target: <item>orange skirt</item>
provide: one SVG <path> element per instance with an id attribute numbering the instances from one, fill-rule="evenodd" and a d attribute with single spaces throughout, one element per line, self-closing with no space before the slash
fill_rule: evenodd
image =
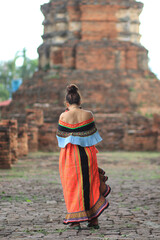
<path id="1" fill-rule="evenodd" d="M 63 192 L 67 210 L 67 214 L 63 222 L 65 224 L 76 222 L 89 221 L 99 216 L 105 208 L 106 209 L 109 205 L 108 201 L 104 198 L 110 193 L 111 187 L 105 183 L 107 180 L 105 173 L 102 169 L 98 168 L 97 162 L 97 158 L 96 154 L 98 151 L 95 146 L 83 147 L 69 143 L 65 148 L 61 148 L 59 160 L 59 169 Z"/>

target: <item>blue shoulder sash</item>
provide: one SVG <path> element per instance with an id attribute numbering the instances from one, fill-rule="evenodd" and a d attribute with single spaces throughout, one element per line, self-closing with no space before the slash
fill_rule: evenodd
<path id="1" fill-rule="evenodd" d="M 75 124 L 69 124 L 59 120 L 58 127 L 56 134 L 57 139 L 58 141 L 58 145 L 60 148 L 64 148 L 68 143 L 79 145 L 83 147 L 91 146 L 96 144 L 102 140 L 96 127 L 95 124 L 93 117 L 85 121 Z"/>

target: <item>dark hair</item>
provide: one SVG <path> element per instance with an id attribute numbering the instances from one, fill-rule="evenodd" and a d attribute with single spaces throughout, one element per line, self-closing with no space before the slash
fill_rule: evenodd
<path id="1" fill-rule="evenodd" d="M 75 84 L 72 84 L 68 85 L 66 89 L 67 93 L 65 98 L 66 102 L 68 102 L 70 104 L 75 104 L 79 105 L 80 103 L 81 97 L 79 91 L 78 93 L 78 88 Z"/>

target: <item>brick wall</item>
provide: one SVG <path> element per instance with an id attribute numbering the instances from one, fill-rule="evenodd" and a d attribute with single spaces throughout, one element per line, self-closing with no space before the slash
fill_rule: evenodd
<path id="1" fill-rule="evenodd" d="M 19 123 L 18 126 L 18 156 L 19 158 L 24 156 L 28 155 L 28 125 L 26 123 L 22 124 Z"/>
<path id="2" fill-rule="evenodd" d="M 44 123 L 43 125 L 39 127 L 38 140 L 38 149 L 41 151 L 48 151 L 50 152 L 59 150 L 57 145 L 56 132 L 57 128 L 57 124 L 49 123 Z"/>
<path id="3" fill-rule="evenodd" d="M 83 107 L 99 113 L 131 113 L 136 112 L 144 115 L 147 114 L 160 113 L 160 98 L 158 97 L 160 89 L 160 83 L 154 74 L 149 71 L 148 66 L 148 52 L 143 46 L 139 44 L 139 16 L 142 10 L 143 5 L 137 1 L 119 0 L 114 0 L 92 1 L 88 0 L 82 1 L 55 0 L 43 5 L 41 8 L 45 18 L 43 23 L 44 27 L 43 44 L 38 48 L 39 56 L 39 70 L 34 75 L 32 79 L 25 80 L 20 89 L 13 94 L 13 100 L 10 105 L 2 110 L 2 118 L 10 119 L 15 117 L 21 124 L 32 120 L 32 113 L 28 112 L 27 120 L 25 121 L 26 109 L 43 109 L 44 116 L 39 116 L 42 122 L 56 122 L 60 113 L 65 109 L 63 104 L 65 92 L 65 88 L 68 83 L 76 83 L 82 92 L 83 102 Z"/>
<path id="4" fill-rule="evenodd" d="M 34 152 L 38 151 L 38 127 L 42 125 L 44 123 L 44 119 L 43 112 L 41 109 L 26 109 L 26 121 L 28 125 L 28 132 L 27 130 L 28 136 L 28 147 L 30 152 Z"/>
<path id="5" fill-rule="evenodd" d="M 153 123 L 152 131 L 156 133 L 157 133 L 158 137 L 157 138 L 157 150 L 160 151 L 160 115 L 156 114 L 154 114 Z"/>
<path id="6" fill-rule="evenodd" d="M 141 115 L 134 114 L 130 115 L 124 114 L 110 114 L 98 116 L 100 115 L 96 113 L 97 125 L 100 133 L 103 139 L 102 143 L 99 144 L 99 148 L 102 150 L 116 150 L 139 151 L 154 151 L 158 150 L 159 152 L 159 136 L 158 129 L 153 128 L 155 125 L 155 120 L 148 118 L 145 117 Z"/>
<path id="7" fill-rule="evenodd" d="M 19 137 L 22 130 L 22 137 L 26 154 L 28 145 L 30 151 L 38 151 L 36 150 L 48 151 L 57 150 L 57 142 L 55 136 L 56 128 L 59 116 L 65 109 L 64 104 L 65 88 L 69 83 L 73 83 L 77 84 L 82 95 L 82 107 L 92 111 L 97 117 L 97 122 L 104 139 L 100 146 L 101 150 L 114 150 L 118 149 L 131 150 L 152 150 L 160 149 L 160 140 L 158 128 L 158 120 L 155 116 L 153 121 L 144 116 L 150 116 L 154 114 L 160 115 L 160 100 L 159 96 L 160 88 L 160 82 L 152 72 L 148 69 L 148 51 L 140 44 L 139 23 L 139 16 L 142 10 L 143 4 L 132 0 L 81 0 L 77 1 L 73 0 L 53 0 L 41 7 L 44 17 L 43 26 L 44 24 L 43 44 L 38 48 L 39 58 L 39 69 L 32 78 L 24 81 L 19 90 L 14 93 L 12 102 L 9 106 L 2 108 L 2 119 L 17 119 L 19 127 Z M 22 124 L 28 124 L 28 128 L 27 133 L 25 127 L 21 129 Z M 18 145 L 21 146 L 20 139 Z"/>
<path id="8" fill-rule="evenodd" d="M 0 122 L 0 168 L 3 169 L 7 169 L 11 168 L 12 164 L 16 162 L 17 162 L 18 151 L 17 144 L 17 120 L 4 120 Z"/>

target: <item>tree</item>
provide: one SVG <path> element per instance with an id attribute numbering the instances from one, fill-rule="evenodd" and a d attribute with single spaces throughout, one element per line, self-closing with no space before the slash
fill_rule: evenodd
<path id="1" fill-rule="evenodd" d="M 22 79 L 22 80 L 31 78 L 33 74 L 38 68 L 38 60 L 36 59 L 32 59 L 34 60 L 29 59 L 26 54 L 26 50 L 25 48 L 21 51 L 17 51 L 13 60 L 10 60 L 6 62 L 1 62 L 0 65 L 0 99 L 7 100 L 9 97 L 9 92 L 11 92 L 11 88 L 12 80 L 15 79 Z M 22 66 L 18 66 L 17 67 L 16 62 L 19 58 L 23 58 L 23 62 Z"/>
<path id="2" fill-rule="evenodd" d="M 0 83 L 0 101 L 4 101 L 8 99 L 9 97 L 9 91 L 7 91 L 4 87 L 4 85 Z"/>
<path id="3" fill-rule="evenodd" d="M 24 48 L 21 53 L 22 54 L 18 56 L 23 58 L 23 63 L 21 67 L 20 66 L 18 70 L 17 68 L 19 75 L 23 80 L 26 79 L 27 79 L 31 78 L 33 74 L 38 68 L 38 59 L 32 59 L 32 60 L 27 57 L 26 53 L 26 49 Z"/>

